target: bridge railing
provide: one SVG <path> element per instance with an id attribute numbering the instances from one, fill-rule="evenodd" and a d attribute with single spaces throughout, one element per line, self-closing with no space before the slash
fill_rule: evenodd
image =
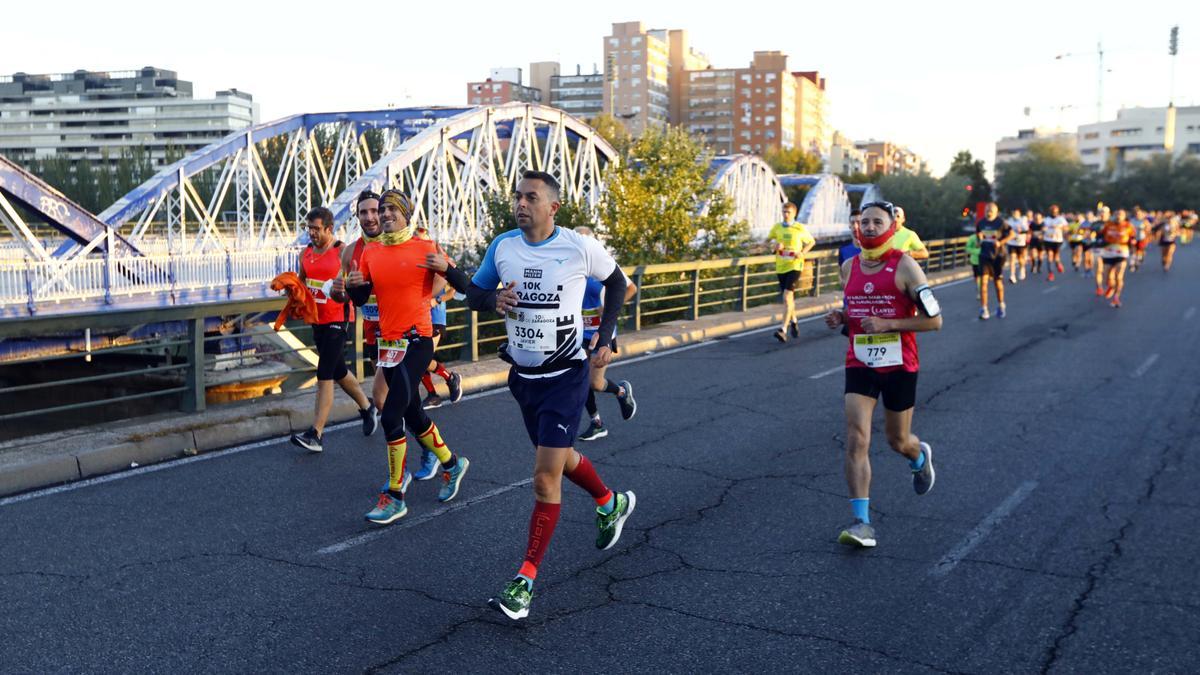
<path id="1" fill-rule="evenodd" d="M 309 384 L 316 373 L 311 331 L 304 324 L 289 323 L 287 332 L 276 334 L 267 324 L 283 304 L 281 297 L 140 309 L 115 308 L 84 316 L 36 316 L 0 322 L 0 382 L 14 383 L 0 388 L 0 439 L 175 409 L 200 410 L 209 404 L 272 393 Z M 775 302 L 779 295 L 772 255 L 638 266 L 625 269 L 640 290 L 625 307 L 621 330 L 630 331 L 673 320 L 691 320 L 720 312 L 736 312 Z M 197 284 L 261 283 L 261 274 L 294 267 L 294 254 L 282 250 L 265 255 L 232 253 L 188 258 L 187 267 L 167 257 L 148 256 L 124 272 L 143 279 L 154 278 L 162 289 L 180 292 L 186 278 Z M 447 312 L 449 324 L 438 351 L 438 359 L 473 361 L 495 353 L 495 346 L 504 339 L 503 320 L 492 314 L 476 314 L 456 301 Z M 810 252 L 799 282 L 798 296 L 816 296 L 839 288 L 836 252 Z M 966 266 L 965 238 L 927 241 L 930 258 L 921 264 L 931 272 Z M 361 315 L 352 327 L 346 357 L 349 370 L 362 378 L 372 366 L 364 357 Z M 69 281 L 78 288 L 93 288 L 104 272 L 102 259 L 81 267 Z"/>

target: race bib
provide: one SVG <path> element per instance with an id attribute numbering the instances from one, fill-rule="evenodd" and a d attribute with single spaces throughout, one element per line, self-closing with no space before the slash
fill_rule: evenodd
<path id="1" fill-rule="evenodd" d="M 381 368 L 388 368 L 393 367 L 401 363 L 407 350 L 409 342 L 407 339 L 399 339 L 393 340 L 379 339 L 377 342 L 377 350 L 378 354 L 375 366 Z"/>
<path id="2" fill-rule="evenodd" d="M 798 257 L 797 252 L 790 250 L 784 249 L 777 254 L 781 257 L 794 259 Z"/>
<path id="3" fill-rule="evenodd" d="M 317 304 L 326 304 L 332 288 L 332 280 L 325 280 L 306 278 L 306 284 L 312 292 L 314 299 Z"/>
<path id="4" fill-rule="evenodd" d="M 583 309 L 582 312 L 583 326 L 585 330 L 596 330 L 599 328 L 601 321 L 601 308 Z"/>
<path id="5" fill-rule="evenodd" d="M 380 318 L 379 308 L 376 296 L 372 294 L 369 298 L 368 302 L 361 307 L 362 314 L 365 321 L 379 322 Z"/>
<path id="6" fill-rule="evenodd" d="M 902 365 L 903 361 L 901 342 L 901 337 L 899 333 L 884 333 L 880 334 L 858 334 L 854 336 L 853 346 L 855 357 L 868 367 L 876 368 Z"/>
<path id="7" fill-rule="evenodd" d="M 510 346 L 527 351 L 552 352 L 557 348 L 556 338 L 557 314 L 554 310 L 540 310 L 524 308 L 515 308 L 508 312 L 506 324 L 507 337 Z"/>
<path id="8" fill-rule="evenodd" d="M 1127 247 L 1120 244 L 1108 244 L 1103 249 L 1106 254 L 1113 256 L 1123 256 L 1127 255 Z"/>

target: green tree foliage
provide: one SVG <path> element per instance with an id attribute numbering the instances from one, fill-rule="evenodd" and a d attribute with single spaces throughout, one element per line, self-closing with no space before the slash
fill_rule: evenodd
<path id="1" fill-rule="evenodd" d="M 733 204 L 725 195 L 710 186 L 708 168 L 712 154 L 680 128 L 671 127 L 664 130 L 652 129 L 630 143 L 617 166 L 610 168 L 607 178 L 608 194 L 600 218 L 607 241 L 623 264 L 651 263 L 733 255 L 743 250 L 748 237 L 748 227 L 745 221 L 732 221 Z"/>
<path id="2" fill-rule="evenodd" d="M 974 159 L 969 150 L 958 151 L 952 162 L 948 172 L 965 177 L 969 182 L 971 190 L 964 190 L 964 196 L 963 207 L 973 211 L 976 202 L 987 202 L 992 200 L 992 185 L 987 179 L 983 159 Z"/>
<path id="3" fill-rule="evenodd" d="M 1080 162 L 1073 148 L 1066 144 L 1048 141 L 1038 141 L 1030 144 L 1023 156 L 996 166 L 999 206 L 1004 210 L 1019 208 L 1046 211 L 1051 204 L 1057 204 L 1066 209 L 1078 209 L 1094 205 L 1093 183 L 1089 176 L 1087 168 Z"/>
<path id="4" fill-rule="evenodd" d="M 1168 154 L 1162 153 L 1145 160 L 1132 162 L 1127 165 L 1121 177 L 1104 187 L 1101 193 L 1103 200 L 1113 205 L 1129 207 L 1137 204 L 1148 209 L 1171 209 L 1194 208 L 1200 203 L 1200 160 L 1190 157 L 1173 158 Z"/>
<path id="5" fill-rule="evenodd" d="M 952 172 L 939 179 L 926 174 L 914 175 L 886 175 L 879 178 L 877 185 L 886 199 L 904 209 L 908 227 L 914 230 L 924 239 L 958 236 L 961 232 L 964 221 L 962 214 L 963 195 L 969 182 L 964 176 Z"/>
<path id="6" fill-rule="evenodd" d="M 631 135 L 625 126 L 611 114 L 602 113 L 588 120 L 588 124 L 619 151 L 625 150 L 632 139 Z"/>
<path id="7" fill-rule="evenodd" d="M 772 147 L 764 154 L 763 158 L 777 174 L 820 174 L 823 169 L 823 161 L 819 155 L 796 148 L 789 149 Z M 788 200 L 798 206 L 802 203 L 811 188 L 807 186 L 792 186 L 784 189 Z"/>

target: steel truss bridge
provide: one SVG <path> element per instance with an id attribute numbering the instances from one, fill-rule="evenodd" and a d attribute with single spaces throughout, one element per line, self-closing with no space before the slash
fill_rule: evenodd
<path id="1" fill-rule="evenodd" d="M 364 189 L 399 188 L 413 196 L 418 218 L 451 250 L 468 251 L 480 243 L 488 221 L 487 201 L 509 194 L 523 170 L 550 171 L 563 185 L 564 197 L 594 211 L 605 197 L 604 170 L 618 159 L 616 151 L 587 124 L 559 110 L 538 105 L 510 104 L 504 106 L 464 108 L 437 107 L 293 115 L 236 132 L 171 164 L 100 213 L 92 215 L 41 180 L 0 156 L 0 220 L 12 237 L 0 251 L 0 318 L 95 311 L 114 306 L 148 307 L 257 298 L 272 294 L 266 285 L 276 274 L 296 267 L 305 214 L 315 205 L 331 208 L 339 238 L 350 241 L 360 233 L 353 208 L 356 195 Z M 834 176 L 777 176 L 758 156 L 734 155 L 712 160 L 711 182 L 732 198 L 735 219 L 748 222 L 753 237 L 761 238 L 781 216 L 785 185 L 811 185 L 799 216 L 820 237 L 844 236 L 848 222 L 847 188 Z M 57 240 L 42 240 L 21 215 L 32 213 L 63 235 Z"/>

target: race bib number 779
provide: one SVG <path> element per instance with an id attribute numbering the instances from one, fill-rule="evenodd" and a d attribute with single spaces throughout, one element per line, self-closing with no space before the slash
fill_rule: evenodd
<path id="1" fill-rule="evenodd" d="M 855 334 L 853 344 L 855 357 L 866 366 L 876 368 L 902 365 L 903 359 L 900 333 L 882 333 L 880 334 Z"/>

